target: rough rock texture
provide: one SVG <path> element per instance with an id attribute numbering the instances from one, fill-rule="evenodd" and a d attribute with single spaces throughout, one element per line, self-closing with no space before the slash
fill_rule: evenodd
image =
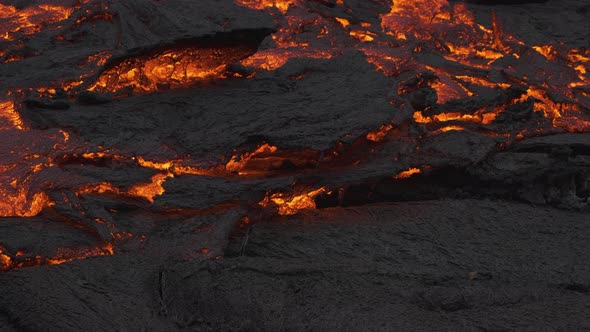
<path id="1" fill-rule="evenodd" d="M 474 27 L 449 24 L 450 14 L 427 18 L 418 25 L 404 36 L 384 32 L 380 19 L 391 10 L 391 0 L 298 0 L 299 7 L 250 10 L 229 0 L 115 0 L 83 2 L 77 16 L 18 40 L 0 40 L 0 91 L 16 104 L 0 103 L 0 212 L 12 216 L 0 219 L 0 331 L 101 331 L 124 330 L 186 331 L 285 330 L 589 330 L 590 326 L 590 135 L 584 121 L 590 114 L 590 89 L 581 83 L 583 74 L 545 49 L 536 50 L 528 46 L 563 42 L 562 47 L 588 47 L 589 11 L 584 1 L 466 1 L 488 38 L 477 51 L 491 51 L 491 57 L 462 58 L 450 50 Z M 116 66 L 188 48 L 210 51 L 225 69 L 213 78 L 206 76 L 190 82 L 144 83 L 155 91 L 105 85 L 103 91 L 87 91 L 100 76 Z M 506 34 L 513 34 L 529 45 L 493 60 Z M 300 55 L 269 71 L 239 62 L 252 54 L 274 66 L 294 54 Z M 154 76 L 166 74 L 165 62 L 141 69 Z M 416 16 L 433 8 L 426 6 L 397 22 L 416 23 Z M 26 209 L 34 197 L 45 199 L 41 210 Z M 5 1 L 21 10 L 39 1 Z M 137 74 L 131 69 L 112 76 L 122 81 Z M 557 109 L 561 113 L 555 122 L 548 116 Z M 11 210 L 5 201 L 26 207 Z M 83 82 L 67 89 L 64 81 Z M 308 207 L 289 217 L 278 213 L 296 211 Z M 492 25 L 492 9 L 500 19 Z M 550 105 L 546 115 L 538 106 Z M 215 49 L 226 44 L 240 47 Z"/>
<path id="2" fill-rule="evenodd" d="M 161 157 L 161 145 L 169 144 L 177 154 L 189 153 L 197 161 L 204 161 L 228 153 L 255 137 L 283 148 L 308 148 L 321 151 L 326 150 L 336 141 L 348 135 L 355 137 L 385 123 L 390 119 L 392 111 L 387 99 L 389 84 L 385 76 L 373 70 L 360 53 L 351 53 L 329 60 L 296 60 L 274 73 L 252 79 L 217 83 L 194 90 L 171 92 L 174 96 L 158 95 L 137 96 L 114 101 L 105 109 L 105 105 L 86 106 L 76 105 L 65 111 L 29 107 L 28 114 L 35 128 L 42 129 L 65 126 L 76 130 L 86 140 L 98 145 L 109 146 L 147 157 Z M 289 78 L 304 74 L 302 78 L 295 80 Z M 328 80 L 334 84 L 320 84 Z M 126 134 L 113 136 L 113 132 Z"/>
<path id="3" fill-rule="evenodd" d="M 64 265 L 14 271 L 0 275 L 0 284 L 4 285 L 0 298 L 2 312 L 11 326 L 18 329 L 37 330 L 50 326 L 57 330 L 108 330 L 115 329 L 186 330 L 280 330 L 339 329 L 388 330 L 459 329 L 463 330 L 552 329 L 587 329 L 590 316 L 588 301 L 590 266 L 584 256 L 588 249 L 590 222 L 587 214 L 499 201 L 444 200 L 329 209 L 306 213 L 298 217 L 281 218 L 253 226 L 247 234 L 230 241 L 226 258 L 221 260 L 179 262 L 177 258 L 128 254 L 74 262 Z"/>
<path id="4" fill-rule="evenodd" d="M 479 4 L 470 4 L 469 8 L 473 9 L 479 21 L 488 23 L 491 19 L 489 4 L 500 4 L 493 7 L 505 28 L 510 32 L 532 44 L 543 45 L 550 41 L 558 41 L 566 43 L 573 47 L 590 47 L 590 42 L 587 37 L 587 33 L 590 29 L 590 7 L 586 0 L 573 0 L 565 2 L 556 0 L 548 0 L 541 4 L 536 1 L 520 1 L 532 3 L 528 4 L 522 4 L 518 6 L 511 6 L 516 1 L 484 1 L 479 1 Z"/>

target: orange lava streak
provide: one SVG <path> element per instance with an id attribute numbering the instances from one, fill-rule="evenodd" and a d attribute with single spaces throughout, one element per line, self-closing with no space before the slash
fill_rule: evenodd
<path id="1" fill-rule="evenodd" d="M 111 256 L 115 253 L 113 243 L 106 243 L 100 246 L 92 248 L 57 248 L 55 255 L 45 258 L 41 256 L 28 257 L 22 258 L 26 254 L 20 250 L 13 256 L 11 256 L 4 251 L 6 251 L 4 247 L 0 245 L 0 271 L 5 271 L 27 267 L 45 265 L 57 265 L 72 261 L 85 259 L 93 257 L 104 256 Z"/>
<path id="2" fill-rule="evenodd" d="M 447 126 L 439 129 L 434 132 L 433 133 L 433 134 L 437 134 L 452 131 L 458 131 L 465 130 L 465 127 L 459 126 Z"/>
<path id="3" fill-rule="evenodd" d="M 394 176 L 392 177 L 395 179 L 404 179 L 412 177 L 413 175 L 421 173 L 421 170 L 418 168 L 411 168 L 409 169 L 401 172 Z"/>
<path id="4" fill-rule="evenodd" d="M 163 170 L 169 170 L 173 165 L 173 161 L 157 162 L 145 160 L 143 157 L 138 157 L 137 160 L 138 164 L 143 167 L 152 169 Z"/>
<path id="5" fill-rule="evenodd" d="M 485 124 L 489 124 L 493 122 L 497 116 L 497 113 L 492 112 L 488 113 L 465 114 L 459 113 L 442 113 L 434 115 L 429 117 L 425 117 L 419 110 L 413 114 L 414 120 L 418 123 L 429 123 L 438 122 L 459 121 L 480 123 Z"/>
<path id="6" fill-rule="evenodd" d="M 112 185 L 112 184 L 105 182 L 97 184 L 89 184 L 82 187 L 75 192 L 78 194 L 99 194 L 110 193 L 119 194 L 120 190 Z"/>
<path id="7" fill-rule="evenodd" d="M 110 256 L 114 255 L 114 247 L 111 243 L 107 243 L 102 246 L 94 248 L 75 249 L 65 248 L 58 248 L 56 255 L 50 258 L 46 258 L 46 265 L 57 265 L 76 260 L 84 259 L 92 257 L 103 256 Z"/>
<path id="8" fill-rule="evenodd" d="M 264 155 L 268 155 L 274 153 L 278 151 L 277 147 L 265 143 L 260 145 L 256 150 L 250 153 L 245 153 L 239 157 L 234 155 L 226 165 L 225 167 L 228 172 L 242 174 L 240 171 L 245 168 L 246 164 L 252 159 L 258 156 Z"/>
<path id="9" fill-rule="evenodd" d="M 491 88 L 499 88 L 506 89 L 510 87 L 510 84 L 504 83 L 497 83 L 491 82 L 483 78 L 464 75 L 456 75 L 455 78 L 469 83 L 483 86 Z"/>

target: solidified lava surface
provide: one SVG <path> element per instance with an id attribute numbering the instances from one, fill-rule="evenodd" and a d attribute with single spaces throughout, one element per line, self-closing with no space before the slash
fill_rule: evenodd
<path id="1" fill-rule="evenodd" d="M 590 329 L 590 265 L 586 257 L 590 244 L 590 8 L 584 1 L 310 0 L 33 0 L 0 2 L 0 331 L 155 330 L 581 330 Z"/>

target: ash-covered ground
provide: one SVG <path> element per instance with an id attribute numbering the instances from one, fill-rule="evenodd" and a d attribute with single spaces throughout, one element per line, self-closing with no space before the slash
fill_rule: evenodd
<path id="1" fill-rule="evenodd" d="M 590 148 L 590 6 L 579 0 L 522 1 L 499 4 L 488 1 L 295 0 L 291 1 L 227 0 L 164 0 L 86 1 L 4 1 L 0 27 L 7 32 L 0 39 L 0 288 L 0 331 L 58 331 L 395 330 L 590 330 Z"/>

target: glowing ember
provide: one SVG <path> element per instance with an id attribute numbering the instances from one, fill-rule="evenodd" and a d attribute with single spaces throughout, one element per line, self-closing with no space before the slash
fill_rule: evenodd
<path id="1" fill-rule="evenodd" d="M 350 21 L 344 18 L 341 18 L 337 17 L 335 18 L 338 23 L 340 23 L 340 25 L 344 28 L 348 27 L 350 25 Z"/>
<path id="2" fill-rule="evenodd" d="M 452 131 L 458 131 L 465 130 L 465 127 L 454 125 L 456 126 L 446 126 L 441 128 L 434 132 L 434 134 L 442 133 Z"/>

